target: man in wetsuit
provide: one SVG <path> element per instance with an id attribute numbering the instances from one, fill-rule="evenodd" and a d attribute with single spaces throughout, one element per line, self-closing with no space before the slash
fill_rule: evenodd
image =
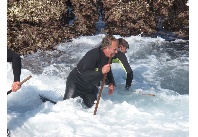
<path id="1" fill-rule="evenodd" d="M 21 69 L 22 64 L 21 66 L 21 59 L 19 55 L 10 49 L 7 49 L 7 62 L 11 62 L 12 63 L 12 67 L 13 71 L 14 79 L 12 86 L 12 91 L 15 92 L 22 87 L 19 85 L 20 81 Z"/>
<path id="2" fill-rule="evenodd" d="M 97 86 L 99 82 L 103 79 L 104 74 L 107 74 L 107 78 L 109 82 L 108 91 L 109 95 L 113 94 L 114 90 L 114 80 L 111 69 L 110 64 L 108 64 L 108 61 L 110 56 L 114 57 L 117 52 L 118 48 L 118 41 L 114 36 L 110 35 L 106 35 L 103 39 L 99 47 L 92 49 L 86 53 L 76 66 L 70 73 L 67 79 L 66 86 L 65 94 L 63 99 L 76 98 L 74 97 L 80 96 L 83 100 L 85 105 L 89 108 L 93 106 L 94 105 L 94 101 L 97 100 L 98 87 Z"/>
<path id="3" fill-rule="evenodd" d="M 128 90 L 129 90 L 129 89 L 131 86 L 133 78 L 133 72 L 128 62 L 127 58 L 125 54 L 127 51 L 125 50 L 129 49 L 129 45 L 127 41 L 125 39 L 121 38 L 118 39 L 119 44 L 118 49 L 119 47 L 119 50 L 117 54 L 112 58 L 112 63 L 121 63 L 123 67 L 127 74 L 125 89 Z"/>

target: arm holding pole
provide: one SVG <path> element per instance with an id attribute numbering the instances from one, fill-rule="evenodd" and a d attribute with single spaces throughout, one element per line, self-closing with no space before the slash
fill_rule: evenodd
<path id="1" fill-rule="evenodd" d="M 25 79 L 21 82 L 19 83 L 19 87 L 20 86 L 32 77 L 31 75 Z M 8 91 L 7 94 L 7 95 L 11 93 L 12 91 L 12 89 Z"/>

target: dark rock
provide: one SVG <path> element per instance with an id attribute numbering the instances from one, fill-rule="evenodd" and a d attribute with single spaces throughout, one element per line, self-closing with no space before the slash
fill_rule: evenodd
<path id="1" fill-rule="evenodd" d="M 11 48 L 18 53 L 22 55 L 26 54 L 30 54 L 39 50 L 53 50 L 56 45 L 62 42 L 70 41 L 71 39 L 82 35 L 86 36 L 91 35 L 95 35 L 99 31 L 96 27 L 100 15 L 105 24 L 104 29 L 99 29 L 105 33 L 124 36 L 138 35 L 154 37 L 153 36 L 161 35 L 165 36 L 171 34 L 169 40 L 177 38 L 189 39 L 189 8 L 186 4 L 186 0 L 171 0 L 167 1 L 161 0 L 133 0 L 135 1 L 127 0 L 58 0 L 60 1 L 52 0 L 12 0 L 8 0 L 7 5 L 8 8 L 7 13 L 7 21 L 8 25 L 7 32 L 8 47 Z"/>

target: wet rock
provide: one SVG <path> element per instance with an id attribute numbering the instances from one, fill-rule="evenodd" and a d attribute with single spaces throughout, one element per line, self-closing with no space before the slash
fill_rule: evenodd
<path id="1" fill-rule="evenodd" d="M 58 0 L 60 1 L 52 0 L 12 0 L 8 0 L 7 5 L 8 8 L 7 13 L 7 20 L 8 26 L 7 31 L 8 47 L 12 49 L 21 55 L 34 53 L 38 50 L 53 50 L 56 45 L 60 43 L 65 42 L 82 35 L 85 36 L 95 35 L 99 31 L 97 28 L 97 21 L 100 19 L 105 22 L 104 28 L 99 30 L 103 33 L 125 36 L 138 35 L 152 37 L 161 34 L 166 35 L 170 32 L 174 34 L 170 36 L 172 40 L 176 38 L 189 39 L 189 8 L 186 4 L 186 0 L 171 0 L 167 1 L 161 0 L 133 0 L 135 1 L 127 0 Z"/>

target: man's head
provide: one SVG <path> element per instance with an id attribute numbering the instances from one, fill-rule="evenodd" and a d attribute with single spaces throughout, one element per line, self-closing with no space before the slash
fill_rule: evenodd
<path id="1" fill-rule="evenodd" d="M 129 45 L 127 41 L 125 39 L 121 38 L 118 39 L 119 46 L 118 47 L 121 52 L 126 53 L 127 51 L 125 50 L 129 49 Z"/>
<path id="2" fill-rule="evenodd" d="M 101 43 L 101 48 L 104 52 L 107 57 L 110 57 L 110 54 L 113 58 L 115 55 L 118 51 L 118 41 L 114 36 L 110 35 L 106 35 L 103 39 Z"/>

